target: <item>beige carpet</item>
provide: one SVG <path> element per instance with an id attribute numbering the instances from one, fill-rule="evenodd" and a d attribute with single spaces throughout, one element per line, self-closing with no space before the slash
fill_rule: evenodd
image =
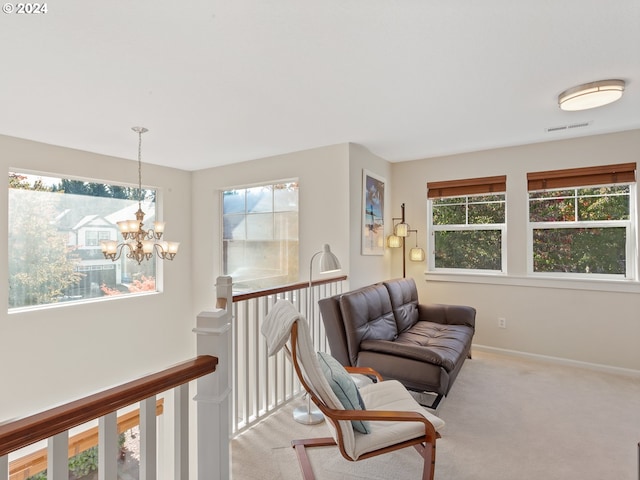
<path id="1" fill-rule="evenodd" d="M 447 423 L 437 444 L 436 475 L 437 480 L 525 480 L 529 479 L 596 480 L 638 480 L 638 443 L 640 439 L 640 379 L 475 351 L 474 358 L 466 362 L 448 397 L 442 401 L 436 413 Z M 291 416 L 291 409 L 302 401 L 298 400 L 232 441 L 233 478 L 237 480 L 266 479 L 300 480 L 301 476 L 290 439 L 328 436 L 326 425 L 307 426 L 296 423 Z M 421 457 L 412 448 L 359 462 L 348 462 L 342 458 L 335 447 L 311 449 L 310 457 L 318 480 L 361 479 L 420 479 Z"/>

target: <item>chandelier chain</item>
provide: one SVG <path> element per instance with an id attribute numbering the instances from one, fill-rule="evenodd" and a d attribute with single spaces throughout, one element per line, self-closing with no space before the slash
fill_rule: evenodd
<path id="1" fill-rule="evenodd" d="M 143 131 L 142 132 L 142 129 L 138 131 L 139 138 L 138 153 L 138 192 L 139 205 L 141 204 L 142 200 L 141 176 L 141 149 L 142 139 L 141 139 Z"/>

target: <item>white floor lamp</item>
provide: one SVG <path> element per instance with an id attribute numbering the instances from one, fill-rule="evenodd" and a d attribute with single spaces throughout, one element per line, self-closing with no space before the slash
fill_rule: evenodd
<path id="1" fill-rule="evenodd" d="M 313 289 L 312 285 L 313 277 L 313 263 L 316 256 L 320 255 L 320 273 L 329 273 L 341 270 L 341 266 L 337 257 L 331 252 L 329 244 L 323 244 L 323 250 L 317 252 L 311 257 L 309 271 L 309 296 L 307 312 L 307 319 L 311 326 L 312 317 L 314 309 L 313 300 Z M 324 421 L 324 416 L 318 408 L 311 404 L 311 400 L 309 395 L 307 395 L 307 405 L 298 407 L 294 409 L 293 416 L 296 421 L 303 424 L 310 425 L 319 423 Z"/>

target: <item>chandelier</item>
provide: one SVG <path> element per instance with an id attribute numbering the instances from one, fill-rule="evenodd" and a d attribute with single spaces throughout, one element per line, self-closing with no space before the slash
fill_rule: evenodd
<path id="1" fill-rule="evenodd" d="M 162 260 L 173 260 L 179 248 L 179 242 L 160 241 L 163 235 L 165 226 L 164 222 L 154 221 L 154 229 L 144 230 L 143 221 L 145 214 L 142 210 L 141 206 L 143 198 L 141 175 L 141 152 L 142 134 L 149 130 L 143 127 L 132 127 L 133 131 L 137 133 L 139 138 L 138 147 L 138 207 L 135 220 L 126 220 L 117 222 L 118 228 L 125 242 L 119 243 L 113 240 L 101 240 L 101 249 L 105 259 L 109 259 L 115 262 L 121 257 L 122 253 L 126 250 L 126 258 L 134 260 L 139 264 L 144 260 L 149 260 L 155 252 Z"/>

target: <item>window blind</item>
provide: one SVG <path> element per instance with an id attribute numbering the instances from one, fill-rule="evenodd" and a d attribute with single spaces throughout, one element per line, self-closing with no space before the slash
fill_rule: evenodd
<path id="1" fill-rule="evenodd" d="M 503 193 L 506 191 L 506 175 L 497 176 L 467 179 L 433 182 L 427 182 L 428 199 L 480 194 Z"/>
<path id="2" fill-rule="evenodd" d="M 536 172 L 527 173 L 528 190 L 532 191 L 549 189 L 612 184 L 635 182 L 635 177 L 636 163 L 626 163 L 589 167 Z"/>

